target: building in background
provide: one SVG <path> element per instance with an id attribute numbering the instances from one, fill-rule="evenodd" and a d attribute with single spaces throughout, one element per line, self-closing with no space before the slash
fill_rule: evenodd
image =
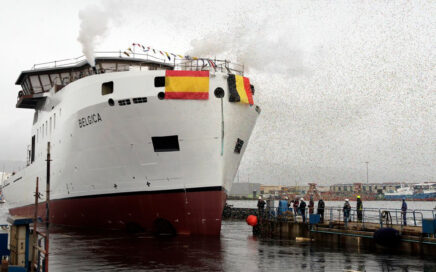
<path id="1" fill-rule="evenodd" d="M 229 195 L 229 199 L 255 199 L 260 195 L 265 198 L 273 197 L 275 199 L 281 199 L 285 197 L 292 199 L 302 197 L 309 198 L 311 194 L 317 199 L 321 197 L 325 200 L 334 200 L 339 201 L 347 198 L 354 201 L 359 194 L 363 200 L 380 200 L 387 199 L 387 196 L 399 194 L 398 190 L 409 188 L 411 192 L 416 191 L 415 193 L 421 193 L 419 199 L 431 200 L 435 199 L 436 192 L 421 189 L 421 192 L 415 188 L 419 184 L 399 182 L 390 182 L 388 183 L 350 183 L 336 184 L 328 186 L 318 186 L 314 183 L 310 183 L 306 186 L 262 185 L 258 183 L 234 183 Z M 436 183 L 427 183 L 427 187 L 432 189 L 436 188 Z M 311 189 L 309 184 L 315 184 L 315 186 Z"/>
<path id="2" fill-rule="evenodd" d="M 399 182 L 397 183 L 370 183 L 368 184 L 364 183 L 360 183 L 362 192 L 366 192 L 371 193 L 380 194 L 388 192 L 393 192 L 400 188 L 403 184 Z M 330 186 L 330 191 L 333 192 L 338 193 L 351 192 L 355 191 L 355 187 L 357 183 L 349 183 L 345 184 L 335 184 Z"/>
<path id="3" fill-rule="evenodd" d="M 284 186 L 278 185 L 261 185 L 260 188 L 260 194 L 266 196 L 272 195 L 273 196 L 277 196 L 281 193 Z"/>
<path id="4" fill-rule="evenodd" d="M 229 199 L 254 199 L 258 197 L 261 190 L 261 184 L 259 183 L 238 183 L 238 182 L 233 184 L 231 190 L 229 194 Z"/>

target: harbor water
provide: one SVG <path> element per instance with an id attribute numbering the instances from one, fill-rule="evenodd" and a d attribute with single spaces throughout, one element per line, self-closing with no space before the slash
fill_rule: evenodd
<path id="1" fill-rule="evenodd" d="M 360 248 L 340 248 L 308 243 L 301 243 L 294 241 L 282 241 L 270 239 L 259 239 L 252 236 L 251 228 L 244 221 L 223 221 L 221 237 L 187 237 L 181 236 L 175 237 L 157 238 L 150 235 L 82 230 L 54 227 L 50 236 L 50 271 L 436 271 L 436 260 L 424 256 L 398 255 L 392 254 L 388 251 L 383 254 L 375 254 Z M 245 201 L 241 202 L 229 201 L 229 204 L 237 206 L 255 205 L 255 201 Z M 421 208 L 429 208 L 436 203 L 418 203 L 409 203 L 409 208 L 415 204 Z M 366 206 L 382 204 L 386 206 L 388 202 L 364 202 Z M 1 219 L 7 217 L 7 207 L 2 207 Z M 395 202 L 391 205 L 399 205 L 401 202 Z"/>

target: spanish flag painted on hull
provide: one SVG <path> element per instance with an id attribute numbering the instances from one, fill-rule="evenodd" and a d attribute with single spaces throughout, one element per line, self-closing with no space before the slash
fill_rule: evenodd
<path id="1" fill-rule="evenodd" d="M 167 70 L 165 77 L 165 99 L 192 99 L 205 100 L 209 98 L 209 71 L 189 71 L 171 70 Z"/>
<path id="2" fill-rule="evenodd" d="M 252 105 L 254 104 L 252 94 L 249 78 L 245 77 L 239 75 L 229 74 L 228 79 L 228 86 L 230 95 L 229 96 L 229 102 L 238 102 Z"/>

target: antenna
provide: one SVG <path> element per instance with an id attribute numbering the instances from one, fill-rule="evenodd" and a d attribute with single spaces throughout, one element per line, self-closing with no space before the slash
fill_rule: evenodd
<path id="1" fill-rule="evenodd" d="M 369 179 L 368 170 L 369 161 L 364 162 L 366 163 L 366 171 L 367 181 L 367 185 L 369 183 Z"/>
<path id="2" fill-rule="evenodd" d="M 5 166 L 3 163 L 2 176 L 0 186 L 3 186 L 4 177 L 5 173 Z"/>

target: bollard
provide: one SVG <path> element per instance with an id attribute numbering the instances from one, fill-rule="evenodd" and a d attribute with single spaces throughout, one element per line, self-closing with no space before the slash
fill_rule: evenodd
<path id="1" fill-rule="evenodd" d="M 414 226 L 416 226 L 416 221 L 415 210 L 413 210 L 413 214 Z"/>
<path id="2" fill-rule="evenodd" d="M 9 267 L 8 262 L 8 261 L 5 257 L 3 260 L 2 258 L 1 267 L 1 272 L 8 272 L 8 265 Z"/>

